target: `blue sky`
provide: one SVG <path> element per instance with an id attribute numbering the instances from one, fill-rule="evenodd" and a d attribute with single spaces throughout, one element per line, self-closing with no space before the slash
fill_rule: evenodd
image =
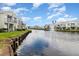
<path id="1" fill-rule="evenodd" d="M 18 17 L 21 17 L 23 22 L 27 25 L 31 25 L 31 26 L 35 25 L 39 25 L 42 26 L 46 24 L 51 24 L 52 22 L 52 21 L 56 20 L 57 22 L 61 21 L 59 22 L 64 21 L 75 20 L 79 20 L 79 4 L 77 3 L 0 3 L 0 10 L 8 10 L 9 11 L 10 10 L 16 13 Z"/>

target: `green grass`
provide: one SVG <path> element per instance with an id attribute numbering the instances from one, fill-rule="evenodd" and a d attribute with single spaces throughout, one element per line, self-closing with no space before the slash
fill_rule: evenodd
<path id="1" fill-rule="evenodd" d="M 6 32 L 0 33 L 0 40 L 7 40 L 9 38 L 14 38 L 20 36 L 26 32 L 31 31 L 32 30 L 26 30 L 24 31 L 18 31 L 10 32 Z M 0 49 L 6 46 L 6 44 L 2 43 L 0 43 Z"/>
<path id="2" fill-rule="evenodd" d="M 27 30 L 23 31 L 18 31 L 10 32 L 6 32 L 0 33 L 0 40 L 4 40 L 5 38 L 5 40 L 9 38 L 12 38 L 17 37 L 23 34 L 24 33 L 29 31 L 30 30 Z"/>

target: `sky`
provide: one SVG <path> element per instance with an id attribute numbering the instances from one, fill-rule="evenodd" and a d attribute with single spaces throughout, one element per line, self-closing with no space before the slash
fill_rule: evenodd
<path id="1" fill-rule="evenodd" d="M 27 25 L 34 26 L 35 25 L 44 26 L 46 24 L 51 24 L 56 21 L 57 22 L 69 21 L 74 20 L 79 20 L 79 3 L 0 3 L 0 10 L 12 11 L 16 13 L 17 17 L 23 18 L 22 19 L 22 21 Z"/>

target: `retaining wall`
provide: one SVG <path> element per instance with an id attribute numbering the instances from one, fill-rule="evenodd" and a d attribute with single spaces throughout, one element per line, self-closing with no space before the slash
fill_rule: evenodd
<path id="1" fill-rule="evenodd" d="M 0 56 L 17 56 L 16 49 L 17 51 L 18 46 L 20 46 L 23 41 L 27 36 L 30 32 L 31 34 L 31 31 L 29 31 L 27 32 L 22 35 L 18 37 L 9 39 L 4 41 L 4 42 L 1 43 L 6 44 L 6 46 L 0 50 L 1 52 L 0 51 Z M 1 41 L 0 40 L 0 42 L 1 42 Z"/>

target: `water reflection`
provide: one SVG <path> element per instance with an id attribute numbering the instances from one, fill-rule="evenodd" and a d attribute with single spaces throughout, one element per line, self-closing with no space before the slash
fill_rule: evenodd
<path id="1" fill-rule="evenodd" d="M 38 38 L 37 37 L 36 41 L 35 41 L 30 44 L 26 45 L 25 44 L 21 50 L 20 48 L 20 50 L 18 54 L 18 55 L 22 56 L 26 56 L 24 55 L 29 56 L 35 55 L 42 56 L 44 55 L 44 53 L 45 48 L 49 47 L 48 46 L 48 41 L 47 43 L 44 39 Z"/>
<path id="2" fill-rule="evenodd" d="M 43 55 L 41 56 L 45 55 L 50 56 L 58 56 L 56 55 L 62 56 L 60 55 L 64 56 L 63 55 L 65 56 L 66 55 L 70 56 L 68 55 L 79 55 L 79 33 L 75 32 L 62 32 L 48 31 L 34 30 L 33 30 L 31 34 L 29 34 L 27 38 L 24 40 L 22 44 L 17 51 L 18 55 L 23 56 L 40 55 L 39 56 Z"/>

